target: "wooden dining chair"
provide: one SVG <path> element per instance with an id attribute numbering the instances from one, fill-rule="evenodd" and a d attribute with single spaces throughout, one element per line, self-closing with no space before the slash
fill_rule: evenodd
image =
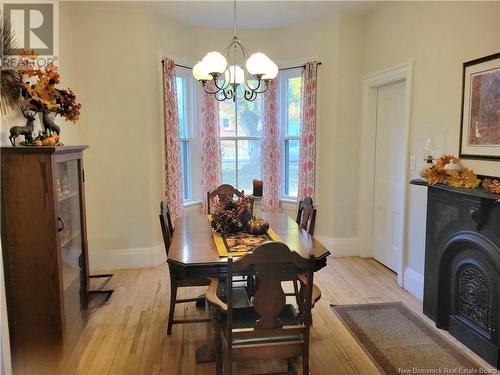
<path id="1" fill-rule="evenodd" d="M 181 319 L 174 319 L 175 305 L 178 304 L 198 301 L 200 297 L 194 298 L 177 299 L 177 292 L 179 287 L 189 287 L 208 286 L 211 282 L 205 278 L 195 278 L 185 279 L 176 277 L 174 272 L 170 272 L 170 284 L 171 290 L 169 312 L 168 319 L 167 334 L 170 335 L 172 331 L 172 326 L 175 324 L 198 323 L 209 322 L 211 318 Z M 162 201 L 160 205 L 160 216 L 159 214 L 161 228 L 164 241 L 167 260 L 172 239 L 173 231 L 172 222 L 169 209 L 166 202 Z"/>
<path id="2" fill-rule="evenodd" d="M 244 190 L 239 191 L 230 184 L 221 184 L 218 188 L 211 192 L 207 192 L 207 213 L 210 214 L 211 212 L 211 203 L 216 197 L 220 203 L 227 203 L 232 201 L 234 196 L 236 196 L 239 198 L 244 198 Z M 236 284 L 237 283 L 247 283 L 246 276 L 238 279 L 234 280 Z M 252 203 L 253 206 L 253 200 Z"/>
<path id="3" fill-rule="evenodd" d="M 207 213 L 211 214 L 211 202 L 217 197 L 220 202 L 225 203 L 230 202 L 233 198 L 235 196 L 242 198 L 244 197 L 244 190 L 240 191 L 235 188 L 229 184 L 222 184 L 216 189 L 211 192 L 209 190 L 207 193 Z"/>
<path id="4" fill-rule="evenodd" d="M 311 306 L 313 302 L 313 275 L 314 255 L 307 259 L 303 258 L 297 253 L 290 250 L 284 243 L 272 241 L 258 246 L 254 251 L 236 260 L 228 259 L 228 273 L 226 289 L 226 303 L 217 294 L 219 279 L 213 276 L 206 295 L 208 302 L 216 307 L 215 322 L 217 349 L 217 374 L 232 375 L 232 362 L 240 360 L 275 359 L 288 359 L 288 371 L 293 371 L 291 359 L 302 357 L 303 374 L 309 374 L 309 339 Z M 256 288 L 252 306 L 237 309 L 233 304 L 233 284 L 231 280 L 236 275 L 254 275 L 256 279 Z M 282 282 L 288 279 L 291 272 L 304 284 L 304 296 L 302 310 L 300 314 L 292 304 L 286 304 L 286 297 L 282 287 Z"/>
<path id="5" fill-rule="evenodd" d="M 160 221 L 162 233 L 165 245 L 165 250 L 168 259 L 168 253 L 173 233 L 173 229 L 170 211 L 168 206 L 166 202 L 162 201 L 160 205 Z M 168 248 L 167 246 L 168 243 Z"/>
<path id="6" fill-rule="evenodd" d="M 308 232 L 311 236 L 314 234 L 316 215 L 316 208 L 314 208 L 313 201 L 311 197 L 306 197 L 299 202 L 297 213 L 296 222 L 299 226 Z M 297 304 L 300 304 L 300 299 L 299 282 L 296 278 L 296 280 L 292 280 L 294 291 L 293 293 L 287 293 L 286 296 L 295 296 Z"/>
<path id="7" fill-rule="evenodd" d="M 311 235 L 314 234 L 316 215 L 317 210 L 314 208 L 313 201 L 311 197 L 305 197 L 299 204 L 297 214 L 296 223 L 299 225 Z"/>

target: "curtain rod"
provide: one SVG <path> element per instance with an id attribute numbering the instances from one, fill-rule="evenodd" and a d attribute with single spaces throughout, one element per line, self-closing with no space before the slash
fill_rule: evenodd
<path id="1" fill-rule="evenodd" d="M 304 65 L 301 65 L 289 67 L 279 69 L 279 71 L 284 71 L 294 69 L 302 68 L 306 66 L 306 64 L 302 64 Z M 322 62 L 318 62 L 317 66 L 322 65 Z"/>
<path id="2" fill-rule="evenodd" d="M 175 66 L 178 67 L 179 67 L 192 70 L 192 67 L 187 66 L 175 63 Z M 163 65 L 165 61 L 163 58 L 161 61 L 162 65 Z"/>
<path id="3" fill-rule="evenodd" d="M 305 64 L 301 65 L 289 67 L 279 69 L 279 71 L 284 71 L 288 70 L 301 68 L 305 67 Z M 176 63 L 175 66 L 178 67 L 187 69 L 192 70 L 192 67 L 187 66 L 179 64 Z M 322 63 L 322 62 L 318 62 L 318 66 L 323 64 Z M 161 63 L 164 64 L 164 60 L 161 60 Z"/>

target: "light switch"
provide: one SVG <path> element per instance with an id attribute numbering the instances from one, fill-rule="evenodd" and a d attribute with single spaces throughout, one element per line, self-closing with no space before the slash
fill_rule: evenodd
<path id="1" fill-rule="evenodd" d="M 415 155 L 411 155 L 410 158 L 410 167 L 409 165 L 410 170 L 415 170 L 416 168 L 416 159 Z"/>

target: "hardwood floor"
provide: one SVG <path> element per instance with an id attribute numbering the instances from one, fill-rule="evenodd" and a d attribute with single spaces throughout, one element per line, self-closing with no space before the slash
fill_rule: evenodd
<path id="1" fill-rule="evenodd" d="M 116 290 L 108 303 L 96 309 L 81 338 L 64 362 L 59 373 L 66 375 L 73 374 L 91 375 L 118 374 L 215 374 L 215 364 L 195 364 L 195 349 L 207 342 L 207 324 L 174 325 L 172 336 L 166 336 L 169 293 L 168 266 L 162 265 L 154 268 L 114 271 L 115 275 L 109 285 Z M 396 285 L 395 274 L 373 260 L 353 257 L 349 258 L 330 258 L 327 267 L 315 274 L 315 283 L 322 289 L 322 298 L 313 310 L 314 323 L 311 334 L 310 369 L 311 374 L 370 374 L 379 374 L 378 370 L 361 348 L 351 336 L 330 308 L 330 304 L 349 304 L 400 301 L 421 316 L 421 303 Z M 283 362 L 261 363 L 238 363 L 235 373 L 240 374 L 273 371 L 284 371 L 286 366 Z M 192 304 L 176 305 L 176 317 L 205 315 L 205 311 L 198 309 Z M 481 364 L 489 368 L 484 362 L 444 331 L 437 330 L 445 337 L 453 342 Z M 183 296 L 197 296 L 203 288 L 192 288 L 182 292 Z M 424 317 L 427 322 L 433 326 L 432 322 Z"/>

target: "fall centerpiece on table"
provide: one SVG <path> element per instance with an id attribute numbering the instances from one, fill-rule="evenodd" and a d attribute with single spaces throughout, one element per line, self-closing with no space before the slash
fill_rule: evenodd
<path id="1" fill-rule="evenodd" d="M 247 227 L 248 223 L 252 217 L 252 200 L 247 197 L 243 197 L 227 202 L 218 202 L 210 217 L 210 223 L 212 228 L 217 232 L 224 234 L 231 234 L 239 232 L 243 230 Z"/>
<path id="2" fill-rule="evenodd" d="M 210 216 L 210 223 L 213 230 L 224 235 L 233 234 L 244 231 L 245 232 L 254 235 L 262 235 L 268 232 L 269 227 L 269 223 L 263 219 L 252 215 L 253 197 L 244 197 L 228 202 L 219 202 Z"/>
<path id="3" fill-rule="evenodd" d="M 209 216 L 209 221 L 213 231 L 213 237 L 219 256 L 223 257 L 230 256 L 242 256 L 254 250 L 256 246 L 268 241 L 281 241 L 280 237 L 270 227 L 268 222 L 252 215 L 255 201 L 253 196 L 247 196 L 234 200 L 232 198 L 226 199 L 220 199 Z"/>
<path id="4" fill-rule="evenodd" d="M 17 103 L 27 120 L 26 127 L 17 126 L 10 128 L 10 141 L 14 147 L 16 139 L 19 135 L 25 135 L 25 141 L 21 144 L 31 146 L 52 146 L 63 145 L 60 141 L 60 127 L 55 123 L 53 118 L 58 115 L 74 123 L 79 119 L 81 106 L 76 100 L 76 96 L 71 89 L 64 89 L 57 87 L 60 83 L 60 74 L 52 63 L 41 68 L 37 67 L 36 62 L 37 55 L 32 51 L 23 51 L 17 69 L 19 80 L 17 85 L 19 96 Z M 41 114 L 43 130 L 36 137 L 32 136 L 34 116 L 37 112 Z"/>
<path id="5" fill-rule="evenodd" d="M 247 229 L 250 234 L 256 235 L 260 235 L 264 234 L 268 231 L 269 227 L 269 223 L 263 219 L 254 217 L 248 222 Z"/>

